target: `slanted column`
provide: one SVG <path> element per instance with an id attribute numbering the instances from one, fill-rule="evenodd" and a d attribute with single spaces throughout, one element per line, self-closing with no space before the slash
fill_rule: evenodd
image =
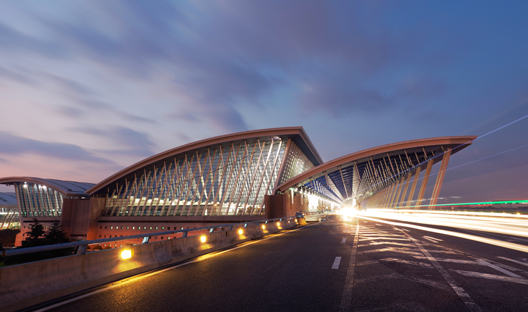
<path id="1" fill-rule="evenodd" d="M 450 149 L 446 152 L 445 152 L 443 156 L 441 165 L 440 170 L 437 177 L 434 188 L 433 193 L 429 207 L 431 210 L 437 203 L 437 202 L 442 185 L 443 181 L 450 157 L 451 153 L 451 149 Z"/>
<path id="2" fill-rule="evenodd" d="M 425 174 L 424 177 L 417 200 L 416 206 L 418 207 L 416 208 L 420 208 L 419 206 L 421 205 L 427 184 L 431 171 L 433 165 L 433 161 L 432 159 L 428 161 Z"/>
<path id="3" fill-rule="evenodd" d="M 410 191 L 409 196 L 407 200 L 407 204 L 406 207 L 409 208 L 412 202 L 412 201 L 414 194 L 421 170 L 421 167 L 418 167 L 414 175 L 413 183 Z"/>
<path id="4" fill-rule="evenodd" d="M 381 197 L 379 202 L 379 206 L 383 206 L 384 204 L 385 199 L 388 191 L 388 189 L 384 189 L 382 192 Z"/>
<path id="5" fill-rule="evenodd" d="M 398 205 L 400 195 L 403 188 L 404 180 L 402 177 L 399 181 L 399 183 L 398 187 L 397 192 L 393 201 L 393 205 L 392 203 L 391 207 L 397 207 Z"/>
<path id="6" fill-rule="evenodd" d="M 393 194 L 392 195 L 389 204 L 388 202 L 388 207 L 391 208 L 392 208 L 393 204 L 395 200 L 398 189 L 400 185 L 401 180 L 398 180 L 393 190 Z"/>
<path id="7" fill-rule="evenodd" d="M 393 186 L 392 184 L 389 190 L 389 195 L 387 197 L 387 201 L 385 203 L 385 207 L 390 208 L 390 205 L 393 193 L 394 193 L 394 188 L 395 190 L 396 186 L 394 183 Z"/>
<path id="8" fill-rule="evenodd" d="M 407 175 L 406 179 L 404 183 L 404 188 L 402 193 L 401 198 L 398 202 L 398 205 L 401 201 L 402 205 L 402 207 L 405 202 L 405 198 L 408 188 L 412 174 L 410 171 Z"/>

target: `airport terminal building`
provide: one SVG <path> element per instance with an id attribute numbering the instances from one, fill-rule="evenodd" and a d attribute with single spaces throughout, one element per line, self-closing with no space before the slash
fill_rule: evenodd
<path id="1" fill-rule="evenodd" d="M 13 185 L 15 193 L 0 193 L 0 228 L 20 228 L 22 232 L 17 239 L 18 245 L 35 218 L 47 228 L 55 221 L 59 221 L 72 240 L 80 240 L 115 237 L 154 232 L 290 216 L 299 211 L 305 212 L 334 210 L 345 205 L 353 206 L 361 203 L 368 207 L 405 207 L 422 206 L 423 201 L 434 205 L 438 199 L 444 175 L 450 156 L 471 144 L 474 136 L 432 138 L 390 144 L 350 154 L 324 163 L 302 126 L 249 131 L 210 138 L 171 149 L 140 161 L 110 176 L 97 184 L 30 177 L 0 177 L 0 184 Z M 432 166 L 441 162 L 432 196 L 424 194 Z M 423 176 L 420 190 L 416 189 L 421 171 Z"/>

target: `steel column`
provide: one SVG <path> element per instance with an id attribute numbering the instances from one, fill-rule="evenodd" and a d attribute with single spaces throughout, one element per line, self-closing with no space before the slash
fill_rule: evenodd
<path id="1" fill-rule="evenodd" d="M 448 150 L 448 151 L 444 153 L 442 160 L 441 166 L 436 180 L 434 189 L 429 208 L 433 208 L 437 203 L 437 202 L 442 185 L 443 181 L 450 157 L 451 153 L 451 149 Z"/>
<path id="2" fill-rule="evenodd" d="M 421 167 L 418 167 L 414 174 L 414 177 L 412 186 L 407 200 L 407 204 L 406 207 L 409 208 L 412 202 L 412 201 L 414 194 L 421 170 Z"/>
<path id="3" fill-rule="evenodd" d="M 421 205 L 427 184 L 431 171 L 433 164 L 433 159 L 432 159 L 428 161 L 425 174 L 424 177 L 417 200 L 416 204 L 417 208 L 421 208 L 419 206 Z"/>

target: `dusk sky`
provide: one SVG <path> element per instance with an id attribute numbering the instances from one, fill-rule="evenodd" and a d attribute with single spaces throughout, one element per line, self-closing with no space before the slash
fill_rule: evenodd
<path id="1" fill-rule="evenodd" d="M 123 168 L 151 155 L 197 140 L 233 132 L 274 127 L 303 126 L 325 161 L 370 147 L 406 140 L 451 135 L 482 135 L 528 115 L 528 1 L 522 1 L 269 1 L 0 1 L 0 176 L 30 176 L 96 183 Z M 444 183 L 439 203 L 528 198 L 528 122 L 526 118 L 477 140 L 468 148 L 452 157 Z"/>

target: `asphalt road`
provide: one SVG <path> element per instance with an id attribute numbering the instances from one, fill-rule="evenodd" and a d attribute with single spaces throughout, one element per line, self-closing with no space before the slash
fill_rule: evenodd
<path id="1" fill-rule="evenodd" d="M 154 274 L 146 274 L 105 286 L 64 303 L 48 307 L 49 311 L 306 311 L 528 311 L 528 253 L 521 252 L 455 237 L 403 226 L 394 226 L 383 220 L 367 220 L 354 218 L 346 220 L 335 218 L 241 245 L 237 248 L 200 258 L 193 262 L 166 269 Z M 511 239 L 508 235 L 493 234 L 495 239 Z"/>

